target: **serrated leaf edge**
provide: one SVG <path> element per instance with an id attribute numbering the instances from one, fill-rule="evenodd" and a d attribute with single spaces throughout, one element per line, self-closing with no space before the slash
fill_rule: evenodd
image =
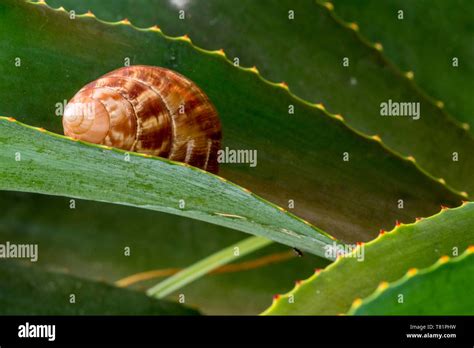
<path id="1" fill-rule="evenodd" d="M 0 116 L 0 123 L 5 121 L 17 124 L 22 127 L 30 129 L 55 138 L 80 144 L 90 148 L 95 148 L 104 151 L 116 152 L 124 155 L 127 154 L 130 156 L 145 158 L 152 160 L 160 161 L 169 164 L 185 167 L 189 170 L 213 177 L 240 190 L 246 194 L 276 209 L 280 213 L 286 214 L 289 218 L 305 224 L 317 233 L 322 235 L 334 241 L 337 241 L 337 239 L 321 229 L 283 208 L 257 195 L 249 190 L 230 181 L 222 177 L 185 163 L 173 161 L 166 158 L 149 155 L 135 152 L 127 151 L 109 146 L 91 143 L 75 139 L 52 132 L 45 130 L 44 128 L 31 126 L 27 124 L 17 121 L 15 118 L 11 117 Z M 243 217 L 231 214 L 220 212 L 213 212 L 216 215 L 229 218 L 243 218 Z"/>
<path id="2" fill-rule="evenodd" d="M 282 89 L 287 92 L 290 97 L 296 101 L 308 107 L 317 109 L 327 116 L 342 123 L 347 129 L 366 140 L 377 143 L 387 153 L 405 161 L 409 161 L 416 169 L 431 180 L 442 186 L 449 191 L 465 199 L 469 197 L 468 193 L 464 191 L 460 191 L 447 184 L 443 178 L 437 178 L 433 176 L 427 171 L 419 166 L 415 158 L 411 155 L 405 156 L 387 146 L 383 141 L 379 135 L 368 135 L 354 128 L 347 123 L 342 115 L 330 113 L 322 103 L 312 103 L 303 99 L 292 93 L 288 85 L 284 82 L 273 82 L 263 77 L 255 66 L 249 67 L 243 67 L 234 65 L 232 61 L 228 59 L 223 49 L 213 51 L 204 49 L 199 47 L 194 44 L 188 35 L 174 37 L 166 35 L 157 25 L 152 26 L 148 28 L 141 28 L 134 25 L 127 19 L 115 22 L 111 22 L 100 19 L 90 11 L 86 12 L 88 13 L 76 15 L 76 18 L 93 18 L 98 22 L 110 26 L 125 25 L 141 32 L 154 32 L 164 37 L 165 39 L 173 41 L 182 41 L 187 43 L 194 49 L 207 55 L 213 55 L 220 58 L 233 67 L 237 69 L 254 75 L 266 84 L 276 88 Z M 37 2 L 29 0 L 23 0 L 29 4 L 43 6 L 53 11 L 67 13 L 63 6 L 56 9 L 48 5 L 45 0 L 41 0 Z M 315 0 L 317 4 L 326 7 Z"/>
<path id="3" fill-rule="evenodd" d="M 316 4 L 326 9 L 329 13 L 331 18 L 342 27 L 349 29 L 354 32 L 357 39 L 363 43 L 367 47 L 376 51 L 379 56 L 386 65 L 390 68 L 400 77 L 408 79 L 414 89 L 419 95 L 427 100 L 431 105 L 436 107 L 445 118 L 459 129 L 464 131 L 470 139 L 474 141 L 474 135 L 469 131 L 471 126 L 467 123 L 461 122 L 451 115 L 444 107 L 444 102 L 433 97 L 429 94 L 415 82 L 415 76 L 413 71 L 408 71 L 404 72 L 384 54 L 383 47 L 380 42 L 372 42 L 362 34 L 359 26 L 357 23 L 345 21 L 342 17 L 337 14 L 333 3 L 323 0 L 315 0 Z"/>
<path id="4" fill-rule="evenodd" d="M 415 225 L 425 220 L 430 220 L 438 217 L 447 211 L 451 211 L 461 209 L 465 206 L 470 204 L 474 204 L 474 202 L 463 201 L 461 206 L 453 208 L 449 208 L 442 206 L 440 212 L 425 218 L 418 218 L 412 223 L 404 224 L 397 221 L 394 227 L 391 231 L 386 231 L 381 229 L 379 235 L 371 241 L 364 243 L 357 243 L 357 245 L 348 256 L 355 254 L 357 255 L 358 249 L 363 246 L 366 247 L 378 243 L 383 239 L 392 238 L 399 233 L 403 233 L 404 226 L 410 226 Z M 287 299 L 291 296 L 295 297 L 300 288 L 312 282 L 323 272 L 328 272 L 342 261 L 346 257 L 337 257 L 335 261 L 329 265 L 324 269 L 316 269 L 313 275 L 304 280 L 297 280 L 294 287 L 289 292 L 282 294 L 278 294 L 273 296 L 272 304 L 263 312 L 259 315 L 267 315 L 274 311 L 280 300 Z M 360 301 L 360 299 L 356 299 L 353 301 Z"/>
<path id="5" fill-rule="evenodd" d="M 419 270 L 416 268 L 412 268 L 407 271 L 404 276 L 399 279 L 395 281 L 390 283 L 385 281 L 381 282 L 374 292 L 370 295 L 364 298 L 365 299 L 358 298 L 353 301 L 351 306 L 346 315 L 353 315 L 359 307 L 370 302 L 374 300 L 380 296 L 387 291 L 402 284 L 406 283 L 409 279 L 421 277 L 426 274 L 431 273 L 435 271 L 449 263 L 455 263 L 463 260 L 470 255 L 474 254 L 474 245 L 470 245 L 461 255 L 454 257 L 450 257 L 446 255 L 441 257 L 434 263 L 430 266 Z"/>

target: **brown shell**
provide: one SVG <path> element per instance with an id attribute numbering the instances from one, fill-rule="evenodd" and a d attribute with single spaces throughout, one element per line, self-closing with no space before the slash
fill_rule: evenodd
<path id="1" fill-rule="evenodd" d="M 176 72 L 164 68 L 148 66 L 131 66 L 115 70 L 84 86 L 69 102 L 64 110 L 63 125 L 65 135 L 79 140 L 106 145 L 126 150 L 148 154 L 186 163 L 214 173 L 218 171 L 217 153 L 220 148 L 221 138 L 221 125 L 215 108 L 204 93 L 191 81 Z"/>

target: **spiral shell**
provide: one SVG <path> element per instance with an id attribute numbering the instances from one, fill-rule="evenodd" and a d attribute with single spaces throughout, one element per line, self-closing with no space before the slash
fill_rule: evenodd
<path id="1" fill-rule="evenodd" d="M 176 72 L 164 68 L 148 66 L 131 66 L 115 70 L 86 85 L 70 100 L 65 109 L 63 119 L 64 134 L 75 139 L 115 147 L 120 149 L 148 154 L 186 163 L 214 173 L 218 171 L 217 153 L 220 148 L 221 138 L 221 125 L 215 108 L 204 93 L 191 81 Z"/>

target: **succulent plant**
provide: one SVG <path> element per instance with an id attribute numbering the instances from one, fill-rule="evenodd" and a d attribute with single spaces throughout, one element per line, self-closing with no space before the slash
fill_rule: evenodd
<path id="1" fill-rule="evenodd" d="M 473 2 L 376 0 L 323 2 L 310 0 L 208 1 L 120 0 L 50 0 L 46 1 L 3 0 L 0 4 L 0 116 L 0 242 L 0 256 L 13 259 L 0 263 L 0 275 L 13 281 L 0 283 L 0 314 L 229 314 L 308 315 L 474 314 L 473 296 L 456 296 L 457 288 L 474 286 L 474 203 L 469 202 L 474 195 L 474 130 L 472 24 Z M 198 167 L 152 155 L 108 146 L 105 141 L 95 144 L 63 135 L 62 116 L 67 103 L 83 86 L 116 69 L 138 64 L 169 69 L 197 85 L 218 111 L 222 130 L 222 157 L 215 175 Z M 37 260 L 26 268 L 24 259 L 7 252 L 22 244 L 38 246 Z M 41 295 L 46 301 L 30 300 Z M 242 232 L 253 235 L 244 239 Z"/>

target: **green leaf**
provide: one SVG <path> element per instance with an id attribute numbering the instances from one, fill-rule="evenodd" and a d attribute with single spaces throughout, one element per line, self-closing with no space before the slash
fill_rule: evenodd
<path id="1" fill-rule="evenodd" d="M 270 308 L 266 310 L 263 314 L 278 315 L 288 314 L 293 315 L 311 314 L 324 315 L 335 315 L 347 312 L 355 298 L 364 298 L 373 292 L 381 282 L 391 282 L 400 278 L 411 268 L 424 268 L 430 266 L 440 257 L 444 255 L 457 255 L 471 245 L 474 238 L 474 203 L 466 203 L 462 206 L 454 209 L 445 209 L 435 215 L 412 224 L 398 226 L 389 233 L 385 233 L 369 243 L 359 246 L 354 255 L 363 257 L 342 257 L 322 271 L 316 273 L 308 279 L 300 283 L 291 291 L 275 300 Z M 295 302 L 290 303 L 289 299 Z"/>
<path id="2" fill-rule="evenodd" d="M 154 30 L 138 30 L 127 24 L 107 25 L 87 16 L 71 19 L 66 12 L 50 10 L 45 6 L 7 0 L 0 3 L 0 17 L 3 29 L 0 33 L 0 42 L 8 43 L 0 51 L 0 56 L 6 60 L 23 57 L 21 67 L 0 64 L 1 81 L 0 86 L 1 110 L 33 124 L 59 131 L 61 119 L 54 116 L 57 103 L 72 96 L 80 87 L 106 72 L 123 65 L 125 58 L 130 58 L 132 64 L 147 64 L 163 66 L 176 70 L 196 82 L 216 105 L 223 123 L 224 146 L 234 149 L 256 149 L 258 154 L 258 165 L 254 168 L 241 165 L 223 164 L 220 175 L 281 206 L 288 206 L 288 200 L 294 200 L 295 208 L 291 211 L 341 239 L 349 241 L 367 240 L 373 237 L 380 226 L 387 227 L 397 218 L 407 221 L 434 213 L 440 205 L 455 206 L 460 203 L 461 195 L 451 191 L 440 181 L 436 181 L 420 171 L 415 163 L 390 152 L 375 138 L 367 138 L 351 129 L 337 117 L 329 115 L 319 107 L 311 105 L 291 96 L 283 86 L 269 84 L 252 71 L 236 68 L 219 54 L 194 48 L 185 38 L 171 39 Z M 32 185 L 37 190 L 42 181 L 49 178 L 40 178 Z M 295 106 L 295 115 L 288 115 L 288 105 Z M 342 161 L 345 151 L 350 155 L 350 161 Z M 397 208 L 400 199 L 404 201 L 404 209 Z M 81 169 L 76 160 L 70 159 L 70 163 Z M 108 168 L 99 172 L 113 175 Z M 124 185 L 114 195 L 122 194 Z M 95 190 L 94 195 L 102 196 L 101 192 Z M 58 75 L 51 83 L 52 74 Z M 54 162 L 55 167 L 65 164 Z"/>
<path id="3" fill-rule="evenodd" d="M 179 289 L 213 270 L 247 254 L 259 249 L 270 244 L 270 240 L 260 237 L 251 237 L 217 252 L 197 262 L 183 270 L 161 282 L 146 291 L 149 296 L 159 298 L 163 298 Z M 236 247 L 238 251 L 237 256 L 235 253 Z"/>
<path id="4" fill-rule="evenodd" d="M 348 314 L 355 315 L 474 315 L 474 298 L 470 289 L 474 289 L 474 247 L 470 247 L 463 255 L 451 259 L 444 257 L 430 267 L 419 271 L 415 269 L 411 270 L 399 280 L 390 284 L 382 283 L 376 291 L 364 300 L 355 301 Z"/>
<path id="5" fill-rule="evenodd" d="M 231 61 L 239 57 L 239 65 L 250 67 L 256 65 L 262 75 L 272 81 L 286 81 L 293 93 L 311 102 L 322 103 L 332 112 L 341 114 L 349 125 L 368 135 L 378 134 L 387 146 L 405 156 L 414 156 L 421 167 L 436 177 L 444 178 L 448 184 L 459 190 L 474 195 L 474 183 L 466 173 L 474 173 L 474 157 L 470 155 L 474 146 L 474 137 L 462 128 L 441 108 L 395 66 L 387 60 L 374 43 L 363 39 L 347 24 L 335 18 L 333 12 L 314 0 L 240 0 L 237 6 L 234 0 L 206 0 L 205 5 L 198 1 L 191 1 L 182 6 L 186 17 L 183 21 L 179 16 L 180 6 L 165 0 L 144 1 L 124 0 L 114 1 L 92 0 L 87 1 L 67 0 L 47 0 L 54 6 L 63 5 L 82 13 L 90 8 L 100 19 L 119 20 L 126 17 L 136 25 L 142 27 L 157 25 L 168 35 L 179 35 L 188 34 L 197 46 L 215 50 L 223 48 Z M 465 46 L 460 50 L 445 50 L 445 40 L 436 41 L 438 52 L 422 57 L 416 57 L 431 77 L 423 86 L 444 85 L 449 94 L 440 96 L 444 102 L 448 96 L 456 95 L 466 118 L 473 114 L 471 93 L 472 87 L 472 56 L 461 54 L 470 49 L 470 34 L 455 47 Z M 390 101 L 398 102 L 420 102 L 420 119 L 414 120 L 410 117 L 381 117 L 381 103 Z M 425 26 L 439 26 L 436 20 L 419 20 L 427 13 L 420 11 L 422 15 L 412 16 L 416 29 L 407 30 L 407 35 L 415 35 L 420 38 L 418 45 L 422 47 L 426 46 L 426 37 L 432 34 Z M 453 71 L 450 55 L 462 55 L 463 70 Z M 469 11 L 465 11 L 462 22 L 464 26 L 459 35 L 471 32 Z M 464 84 L 445 84 L 446 75 L 462 76 Z M 449 24 L 438 28 L 448 36 L 447 41 L 457 42 Z M 409 59 L 416 53 L 406 48 L 398 51 Z M 447 12 L 459 12 L 458 7 L 446 1 L 444 6 L 453 8 Z M 375 15 L 371 12 L 365 15 L 371 19 L 388 10 L 384 9 Z M 461 17 L 443 19 L 442 23 L 456 21 Z M 459 161 L 452 161 L 453 151 L 458 153 Z M 399 34 L 386 31 L 390 40 Z M 343 58 L 349 58 L 349 66 L 343 66 Z M 293 21 L 288 18 L 290 10 L 295 12 Z M 444 60 L 436 66 L 430 63 L 437 56 L 434 61 Z M 365 8 L 355 3 L 359 10 L 365 12 Z M 383 14 L 379 20 L 390 22 Z M 379 1 L 378 7 L 385 7 L 385 2 Z M 403 46 L 406 41 L 400 37 L 400 41 Z M 420 29 L 420 22 L 425 22 Z"/>
<path id="6" fill-rule="evenodd" d="M 126 152 L 99 145 L 76 142 L 59 135 L 39 130 L 5 118 L 0 118 L 0 169 L 4 176 L 0 184 L 0 189 L 52 194 L 133 206 L 175 214 L 217 224 L 264 237 L 322 256 L 324 255 L 324 246 L 332 243 L 334 239 L 291 214 L 256 196 L 244 189 L 207 172 L 184 164 L 155 157 L 148 158 L 138 154 L 130 154 L 130 161 L 124 161 Z M 179 202 L 182 198 L 186 203 L 184 209 L 179 209 Z"/>
<path id="7" fill-rule="evenodd" d="M 125 206 L 76 199 L 72 202 L 69 198 L 43 195 L 1 191 L 0 199 L 0 243 L 38 244 L 39 258 L 34 266 L 50 271 L 67 273 L 78 277 L 112 284 L 119 280 L 121 285 L 143 292 L 172 271 L 181 269 L 233 243 L 237 243 L 242 239 L 243 233 L 219 226 L 170 214 Z M 306 275 L 316 267 L 323 267 L 328 264 L 327 260 L 305 253 L 304 257 L 297 257 L 285 245 L 273 244 L 242 258 L 230 266 L 241 267 L 241 271 L 214 273 L 201 278 L 169 296 L 168 299 L 177 302 L 180 292 L 186 296 L 186 303 L 199 309 L 202 313 L 226 315 L 258 314 L 269 305 L 274 294 L 285 290 L 288 284 Z M 130 277 L 161 269 L 163 276 L 145 279 L 139 282 L 131 282 Z M 261 260 L 268 260 L 255 268 L 241 266 Z M 268 262 L 269 257 L 276 262 Z M 229 301 L 230 293 L 234 301 Z"/>
<path id="8" fill-rule="evenodd" d="M 0 315 L 7 315 L 195 315 L 199 314 L 196 310 L 166 301 L 152 299 L 138 292 L 114 287 L 101 283 L 88 281 L 67 275 L 43 271 L 36 267 L 21 265 L 14 261 L 1 261 L 0 266 L 0 278 L 4 281 L 0 282 Z M 73 293 L 75 303 L 70 302 Z"/>
<path id="9" fill-rule="evenodd" d="M 425 0 L 411 1 L 393 0 L 383 1 L 365 0 L 356 2 L 349 0 L 335 0 L 335 12 L 347 20 L 354 21 L 360 24 L 361 33 L 374 41 L 381 41 L 386 55 L 405 71 L 413 71 L 415 81 L 430 94 L 443 102 L 447 110 L 461 122 L 465 122 L 464 127 L 470 126 L 470 130 L 474 132 L 474 101 L 469 92 L 473 89 L 472 78 L 474 71 L 474 52 L 472 48 L 472 38 L 474 34 L 474 27 L 472 23 L 472 14 L 474 10 L 474 2 L 467 0 L 455 0 L 451 1 L 437 0 Z M 457 58 L 459 66 L 453 66 L 453 58 Z M 403 19 L 399 19 L 399 11 L 403 11 Z"/>

